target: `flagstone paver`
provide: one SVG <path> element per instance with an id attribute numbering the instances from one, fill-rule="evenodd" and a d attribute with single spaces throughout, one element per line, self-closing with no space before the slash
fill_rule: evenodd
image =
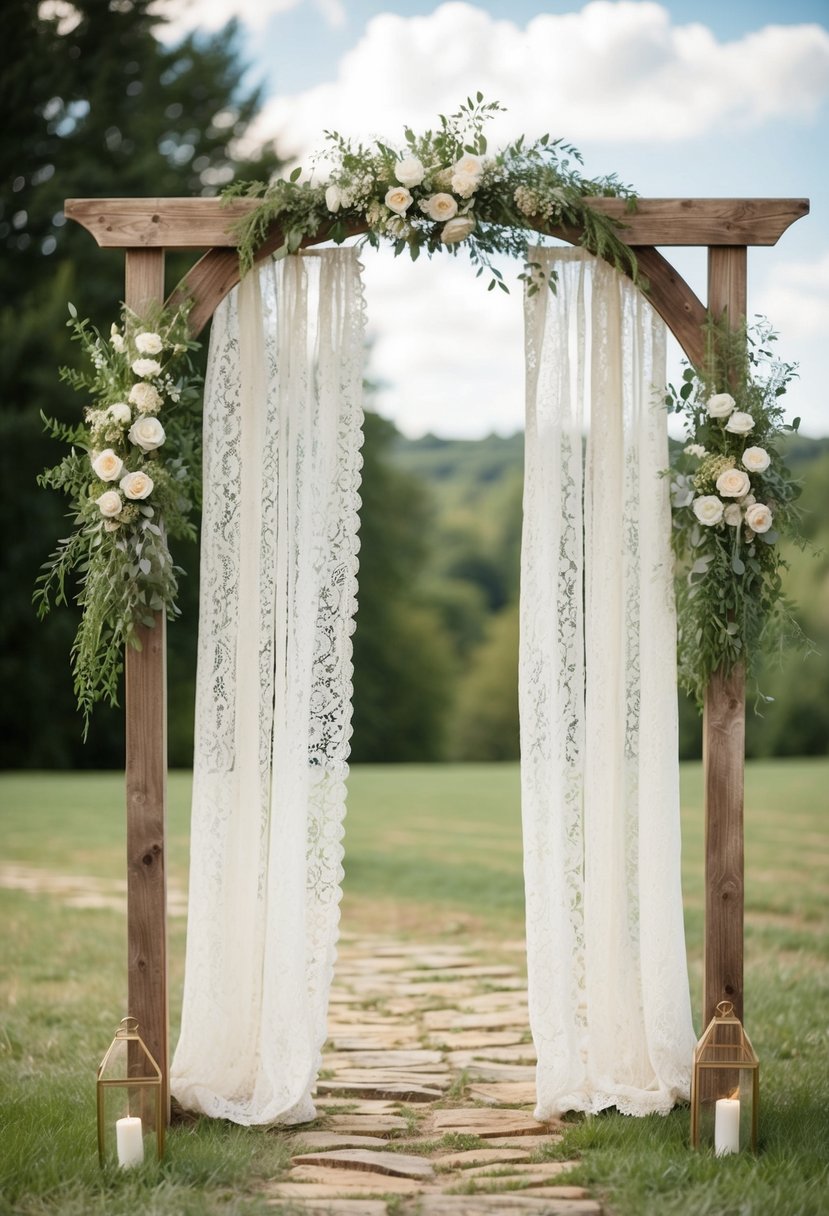
<path id="1" fill-rule="evenodd" d="M 314 1216 L 388 1216 L 389 1206 L 400 1216 L 602 1216 L 601 1205 L 582 1188 L 566 1184 L 573 1162 L 538 1160 L 541 1150 L 562 1140 L 560 1123 L 535 1120 L 535 1050 L 530 1040 L 520 944 L 512 943 L 485 963 L 462 944 L 418 945 L 379 936 L 342 941 L 331 1004 L 329 1038 L 316 1091 L 317 1122 L 292 1129 L 293 1154 L 289 1171 L 264 1189 L 273 1207 Z"/>

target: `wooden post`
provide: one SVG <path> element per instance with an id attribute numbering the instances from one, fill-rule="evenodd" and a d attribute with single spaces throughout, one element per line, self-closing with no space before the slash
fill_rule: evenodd
<path id="1" fill-rule="evenodd" d="M 709 1022 L 721 1000 L 731 1000 L 738 1018 L 743 1019 L 744 832 L 743 827 L 745 707 L 745 677 L 742 665 L 727 675 L 719 670 L 710 681 L 706 691 L 703 722 L 703 758 L 705 806 L 705 904 L 703 1026 Z M 716 318 L 726 313 L 731 329 L 739 328 L 745 320 L 747 292 L 747 249 L 743 246 L 710 247 L 708 253 L 709 309 Z"/>
<path id="2" fill-rule="evenodd" d="M 169 1120 L 169 1074 L 165 842 L 167 757 L 166 682 L 166 617 L 159 611 L 153 627 L 138 627 L 142 650 L 127 647 L 125 658 L 127 847 L 128 901 L 128 1013 L 138 1020 L 140 1034 L 161 1069 L 163 1107 Z M 164 300 L 164 250 L 127 249 L 125 303 L 138 314 Z"/>

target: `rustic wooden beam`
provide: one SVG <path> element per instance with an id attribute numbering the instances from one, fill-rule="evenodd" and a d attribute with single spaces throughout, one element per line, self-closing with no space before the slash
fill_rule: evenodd
<path id="1" fill-rule="evenodd" d="M 744 803 L 745 671 L 740 664 L 729 673 L 717 671 L 709 683 L 705 697 L 703 723 L 703 758 L 705 809 L 705 907 L 703 1025 L 708 1024 L 720 1001 L 731 1000 L 738 1018 L 743 1019 Z M 709 249 L 709 308 L 714 316 L 726 315 L 731 329 L 737 329 L 745 322 L 747 290 L 747 258 L 744 246 Z"/>
<path id="2" fill-rule="evenodd" d="M 139 626 L 140 651 L 127 646 L 125 660 L 128 941 L 128 1012 L 139 1021 L 140 1033 L 162 1071 L 163 1106 L 169 1119 L 169 1072 L 166 898 L 166 795 L 167 773 L 166 666 L 166 618 L 163 612 L 156 612 L 154 627 Z M 164 250 L 127 249 L 126 258 L 125 304 L 139 314 L 164 300 Z"/>
<path id="3" fill-rule="evenodd" d="M 661 246 L 774 245 L 790 225 L 810 211 L 807 199 L 639 199 L 635 212 L 627 213 L 625 200 L 598 198 L 587 200 L 593 208 L 618 219 L 624 226 L 624 239 L 632 246 Z M 66 199 L 64 215 L 85 227 L 101 247 L 134 247 L 178 249 L 202 249 L 237 245 L 231 229 L 234 224 L 255 206 L 254 200 L 237 199 L 225 206 L 218 198 L 108 198 L 104 199 Z"/>

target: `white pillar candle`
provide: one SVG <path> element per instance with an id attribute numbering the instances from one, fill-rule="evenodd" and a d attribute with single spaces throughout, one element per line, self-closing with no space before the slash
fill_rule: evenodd
<path id="1" fill-rule="evenodd" d="M 717 1100 L 715 1110 L 715 1124 L 714 1135 L 716 1156 L 722 1156 L 738 1152 L 740 1145 L 739 1139 L 740 1129 L 740 1103 L 738 1099 L 726 1099 Z"/>
<path id="2" fill-rule="evenodd" d="M 117 1150 L 119 1165 L 125 1168 L 134 1166 L 142 1163 L 144 1159 L 143 1132 L 141 1119 L 137 1117 L 125 1117 L 116 1120 L 116 1130 Z"/>

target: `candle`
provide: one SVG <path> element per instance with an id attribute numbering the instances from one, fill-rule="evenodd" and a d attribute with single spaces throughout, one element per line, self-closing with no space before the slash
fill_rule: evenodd
<path id="1" fill-rule="evenodd" d="M 137 1117 L 125 1117 L 116 1120 L 116 1130 L 117 1150 L 119 1165 L 125 1169 L 142 1163 L 144 1159 L 143 1132 L 141 1119 Z"/>
<path id="2" fill-rule="evenodd" d="M 717 1101 L 715 1109 L 715 1130 L 714 1135 L 716 1156 L 722 1156 L 738 1152 L 740 1145 L 739 1135 L 740 1129 L 740 1103 L 738 1099 L 732 1098 L 725 1098 Z"/>

